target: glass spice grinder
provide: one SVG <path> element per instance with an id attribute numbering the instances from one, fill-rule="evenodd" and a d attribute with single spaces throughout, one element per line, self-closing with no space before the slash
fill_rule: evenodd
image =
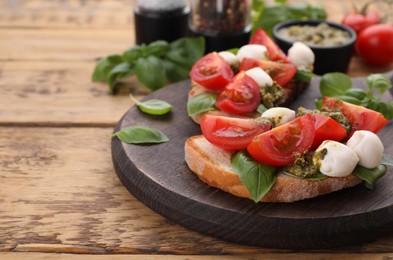
<path id="1" fill-rule="evenodd" d="M 251 8 L 252 0 L 190 0 L 191 11 L 189 18 L 189 28 L 192 35 L 201 36 L 205 36 L 206 46 L 206 53 L 213 51 L 220 51 L 240 47 L 248 43 L 250 37 L 251 25 Z"/>
<path id="2" fill-rule="evenodd" d="M 148 44 L 157 40 L 164 40 L 170 42 L 182 37 L 187 36 L 188 32 L 188 26 L 187 26 L 190 9 L 185 0 L 137 0 L 134 12 L 134 16 L 136 39 L 136 44 L 140 45 L 141 43 Z"/>

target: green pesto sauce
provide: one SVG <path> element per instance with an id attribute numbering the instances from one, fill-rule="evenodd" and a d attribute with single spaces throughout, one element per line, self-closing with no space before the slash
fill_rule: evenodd
<path id="1" fill-rule="evenodd" d="M 260 91 L 263 105 L 267 108 L 271 108 L 277 106 L 285 101 L 285 92 L 283 88 L 275 82 L 270 86 L 264 86 L 260 88 Z"/>

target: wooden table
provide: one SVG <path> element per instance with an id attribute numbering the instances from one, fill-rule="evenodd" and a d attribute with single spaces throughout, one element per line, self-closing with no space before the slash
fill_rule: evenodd
<path id="1" fill-rule="evenodd" d="M 101 57 L 114 53 L 120 53 L 134 44 L 133 1 L 121 0 L 0 0 L 0 259 L 34 259 L 38 258 L 55 259 L 107 259 L 142 259 L 147 258 L 190 259 L 221 258 L 234 259 L 244 257 L 281 259 L 290 257 L 294 259 L 337 258 L 343 259 L 349 256 L 359 259 L 391 259 L 393 255 L 393 234 L 386 234 L 373 243 L 324 250 L 295 251 L 261 248 L 229 243 L 191 231 L 162 217 L 134 198 L 122 185 L 115 174 L 111 160 L 110 136 L 116 123 L 132 104 L 127 95 L 112 96 L 105 85 L 92 83 L 90 78 L 96 61 Z M 352 76 L 364 76 L 374 72 L 385 72 L 393 69 L 393 65 L 382 68 L 369 67 L 354 57 L 348 73 Z M 349 1 L 324 1 L 331 20 L 340 21 L 344 12 L 350 9 Z M 135 83 L 132 92 L 140 98 L 149 93 L 145 87 Z"/>

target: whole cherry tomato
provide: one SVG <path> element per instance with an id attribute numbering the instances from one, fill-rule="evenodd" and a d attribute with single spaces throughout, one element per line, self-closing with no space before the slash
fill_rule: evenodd
<path id="1" fill-rule="evenodd" d="M 372 25 L 377 24 L 380 22 L 380 17 L 377 13 L 372 11 L 369 11 L 365 13 L 365 14 L 353 12 L 346 15 L 344 17 L 342 21 L 342 24 L 348 26 L 354 30 L 357 34 L 364 29 Z"/>
<path id="2" fill-rule="evenodd" d="M 386 24 L 379 24 L 368 27 L 360 32 L 356 41 L 355 46 L 356 50 L 360 57 L 364 59 L 365 62 L 371 65 L 384 66 L 389 64 L 393 62 L 393 26 Z"/>

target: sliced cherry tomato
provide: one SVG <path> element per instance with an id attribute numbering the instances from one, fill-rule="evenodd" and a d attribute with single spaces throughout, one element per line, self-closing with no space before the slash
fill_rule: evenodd
<path id="1" fill-rule="evenodd" d="M 360 32 L 356 41 L 355 46 L 357 54 L 367 63 L 371 65 L 384 66 L 389 64 L 393 62 L 393 26 L 388 24 L 376 24 L 378 25 L 373 25 L 366 28 Z"/>
<path id="2" fill-rule="evenodd" d="M 377 24 L 380 22 L 380 17 L 377 12 L 372 11 L 368 11 L 364 14 L 362 13 L 352 12 L 345 15 L 341 23 L 347 26 L 348 26 L 354 30 L 357 34 L 362 30 L 372 25 Z"/>
<path id="3" fill-rule="evenodd" d="M 226 149 L 234 150 L 238 150 L 245 149 L 255 136 L 271 129 L 271 123 L 267 121 L 262 121 L 261 119 L 237 118 L 221 116 L 211 115 L 205 115 L 202 119 L 200 123 L 201 128 L 204 136 L 209 142 L 219 147 Z"/>
<path id="4" fill-rule="evenodd" d="M 343 140 L 347 135 L 346 129 L 342 126 L 336 121 L 328 116 L 321 115 L 317 114 L 312 114 L 312 115 L 314 122 L 315 130 L 315 134 L 313 142 L 311 149 L 317 148 L 324 140 L 328 140 L 339 141 Z"/>
<path id="5" fill-rule="evenodd" d="M 271 61 L 260 60 L 249 58 L 244 58 L 241 62 L 239 66 L 239 70 L 243 70 L 245 71 L 252 68 L 257 67 L 261 68 L 272 77 L 273 80 L 277 82 L 280 86 L 284 86 L 293 78 L 297 71 L 297 67 L 293 64 L 289 63 L 283 63 Z"/>
<path id="6" fill-rule="evenodd" d="M 289 63 L 289 62 L 286 55 L 266 33 L 265 31 L 260 28 L 258 28 L 255 32 L 251 38 L 249 43 L 252 44 L 258 44 L 266 46 L 269 55 L 269 59 L 273 61 L 280 61 L 285 63 Z"/>
<path id="7" fill-rule="evenodd" d="M 192 68 L 190 72 L 190 78 L 197 83 L 209 89 L 219 91 L 223 89 L 230 82 L 234 75 L 234 74 L 229 64 L 216 52 L 212 52 L 204 56 L 195 63 Z"/>
<path id="8" fill-rule="evenodd" d="M 351 124 L 351 131 L 348 137 L 350 137 L 355 131 L 360 130 L 367 130 L 376 133 L 386 125 L 388 121 L 382 114 L 373 110 L 360 106 L 345 102 L 339 99 L 334 98 L 325 96 L 322 101 L 322 107 L 328 108 L 336 111 L 340 111 L 350 120 Z"/>
<path id="9" fill-rule="evenodd" d="M 256 110 L 259 105 L 261 101 L 261 96 L 259 87 L 257 83 L 250 77 L 246 75 L 244 71 L 240 71 L 233 79 L 217 97 L 215 105 L 223 111 L 234 114 L 242 114 L 250 112 Z"/>
<path id="10" fill-rule="evenodd" d="M 284 166 L 293 163 L 297 156 L 302 156 L 309 150 L 313 142 L 315 131 L 313 119 L 311 115 L 308 114 L 303 116 L 299 117 L 292 121 L 274 128 L 271 130 L 256 136 L 248 146 L 247 149 L 251 156 L 256 160 L 267 165 L 278 166 Z"/>

